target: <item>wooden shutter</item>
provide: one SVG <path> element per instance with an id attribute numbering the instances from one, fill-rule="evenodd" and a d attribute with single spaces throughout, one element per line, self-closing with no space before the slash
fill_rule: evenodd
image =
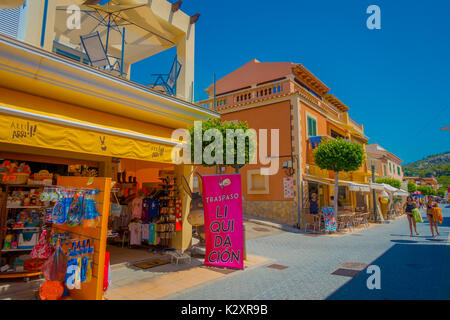
<path id="1" fill-rule="evenodd" d="M 12 37 L 17 38 L 18 34 L 20 18 L 21 7 L 13 9 L 0 10 L 0 33 L 2 33 L 8 36 Z"/>

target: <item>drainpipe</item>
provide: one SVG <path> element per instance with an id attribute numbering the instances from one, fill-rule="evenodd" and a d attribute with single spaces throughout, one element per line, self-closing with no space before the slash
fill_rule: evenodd
<path id="1" fill-rule="evenodd" d="M 296 160 L 297 164 L 297 181 L 298 203 L 297 209 L 298 217 L 298 229 L 302 228 L 301 227 L 301 223 L 303 219 L 301 219 L 301 214 L 303 202 L 303 197 L 302 182 L 300 172 L 300 160 L 298 155 L 295 155 Z"/>
<path id="2" fill-rule="evenodd" d="M 45 0 L 44 6 L 43 19 L 42 25 L 41 40 L 41 47 L 43 47 L 44 46 L 45 38 L 46 27 L 47 19 L 48 4 L 48 0 Z"/>

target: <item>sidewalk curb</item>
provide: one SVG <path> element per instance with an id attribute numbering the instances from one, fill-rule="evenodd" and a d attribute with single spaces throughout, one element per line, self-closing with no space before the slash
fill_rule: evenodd
<path id="1" fill-rule="evenodd" d="M 292 226 L 275 222 L 264 220 L 260 218 L 248 215 L 244 215 L 242 220 L 246 221 L 261 225 L 270 227 L 281 230 L 282 231 L 298 233 L 301 233 L 301 229 L 298 229 Z"/>

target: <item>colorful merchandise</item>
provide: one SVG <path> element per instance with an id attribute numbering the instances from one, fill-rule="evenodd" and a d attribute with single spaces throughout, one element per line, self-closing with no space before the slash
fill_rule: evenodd
<path id="1" fill-rule="evenodd" d="M 130 245 L 140 245 L 142 240 L 142 228 L 140 223 L 130 223 L 129 227 L 130 233 Z"/>
<path id="2" fill-rule="evenodd" d="M 54 251 L 54 247 L 50 246 L 47 240 L 47 230 L 43 229 L 37 244 L 34 247 L 30 254 L 32 258 L 39 259 L 47 259 L 52 255 Z"/>
<path id="3" fill-rule="evenodd" d="M 182 231 L 182 203 L 181 198 L 177 197 L 176 200 L 175 209 L 175 213 L 176 219 L 175 217 L 176 225 L 175 231 Z"/>
<path id="4" fill-rule="evenodd" d="M 58 300 L 63 296 L 64 288 L 61 282 L 57 281 L 47 281 L 40 287 L 39 291 L 39 295 L 42 301 L 43 300 Z"/>
<path id="5" fill-rule="evenodd" d="M 99 214 L 96 207 L 95 196 L 101 191 L 97 190 L 88 190 L 90 191 L 85 191 L 85 199 L 84 214 L 83 218 L 85 221 L 84 227 L 94 227 L 98 224 L 98 220 Z"/>
<path id="6" fill-rule="evenodd" d="M 66 268 L 67 264 L 67 260 L 65 255 L 62 249 L 60 244 L 60 240 L 58 240 L 56 246 L 55 250 L 51 257 L 45 262 L 42 268 L 44 279 L 51 281 L 59 281 L 63 282 L 65 278 Z"/>
<path id="7" fill-rule="evenodd" d="M 149 224 L 143 224 L 141 225 L 142 229 L 142 241 L 148 242 L 149 240 Z"/>
<path id="8" fill-rule="evenodd" d="M 136 219 L 141 220 L 142 216 L 142 199 L 138 197 L 132 201 L 132 219 Z"/>
<path id="9" fill-rule="evenodd" d="M 75 226 L 82 225 L 83 223 L 83 216 L 84 200 L 84 196 L 82 192 L 79 192 L 74 194 L 73 199 L 70 206 L 67 214 L 66 223 L 70 226 Z"/>
<path id="10" fill-rule="evenodd" d="M 38 232 L 28 232 L 24 230 L 18 230 L 17 234 L 18 238 L 18 244 L 17 248 L 20 249 L 33 249 L 36 244 L 37 244 L 38 240 Z"/>
<path id="11" fill-rule="evenodd" d="M 104 271 L 103 288 L 103 292 L 105 292 L 107 291 L 109 287 L 111 282 L 110 269 L 110 254 L 109 252 L 105 252 L 105 258 Z"/>
<path id="12" fill-rule="evenodd" d="M 325 231 L 329 231 L 330 232 L 332 231 L 336 231 L 336 221 L 333 207 L 323 207 L 322 210 L 322 214 L 324 221 L 325 227 Z"/>

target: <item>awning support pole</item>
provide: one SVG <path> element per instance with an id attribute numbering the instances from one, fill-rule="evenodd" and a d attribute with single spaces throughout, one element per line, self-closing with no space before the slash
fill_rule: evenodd
<path id="1" fill-rule="evenodd" d="M 121 61 L 121 66 L 120 68 L 121 72 L 121 76 L 123 76 L 123 71 L 124 57 L 125 41 L 125 27 L 123 27 L 122 40 L 122 44 Z"/>
<path id="2" fill-rule="evenodd" d="M 376 191 L 373 187 L 372 191 L 373 195 L 373 202 L 374 218 L 375 223 L 377 220 L 377 210 L 376 195 Z M 372 172 L 372 183 L 375 183 L 375 165 L 373 165 L 371 166 Z"/>

